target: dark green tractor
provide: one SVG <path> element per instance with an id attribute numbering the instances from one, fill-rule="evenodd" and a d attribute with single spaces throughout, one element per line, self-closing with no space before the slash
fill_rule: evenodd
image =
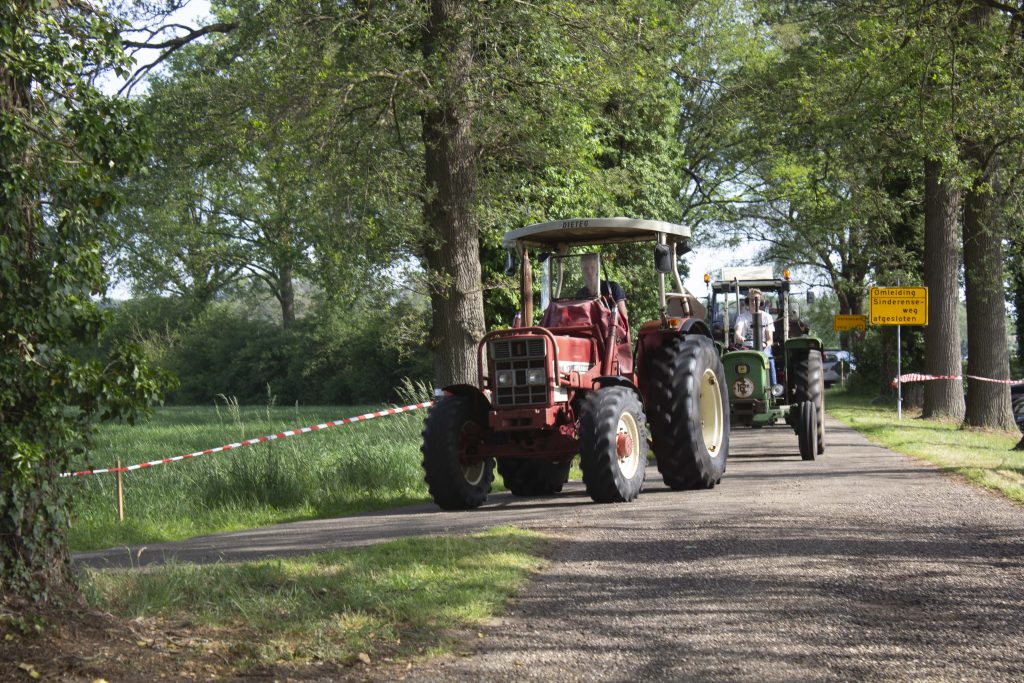
<path id="1" fill-rule="evenodd" d="M 770 272 L 753 272 L 749 269 L 725 269 L 718 281 L 704 276 L 710 290 L 707 309 L 714 336 L 721 350 L 729 399 L 732 426 L 762 427 L 783 423 L 792 427 L 797 435 L 801 457 L 809 461 L 824 453 L 824 390 L 821 340 L 811 335 L 799 315 L 799 307 L 791 294 L 792 284 L 787 271 L 782 279 L 772 277 Z M 807 292 L 805 300 L 813 303 L 813 292 Z"/>

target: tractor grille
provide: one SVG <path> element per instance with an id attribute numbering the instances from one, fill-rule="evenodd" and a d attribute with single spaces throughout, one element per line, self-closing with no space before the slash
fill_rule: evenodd
<path id="1" fill-rule="evenodd" d="M 527 405 L 546 404 L 548 388 L 546 378 L 544 384 L 527 384 L 527 370 L 539 369 L 546 372 L 546 344 L 543 338 L 500 339 L 490 342 L 489 347 L 494 369 L 492 380 L 496 407 L 514 407 Z M 498 374 L 511 371 L 513 378 L 511 386 L 498 386 Z"/>

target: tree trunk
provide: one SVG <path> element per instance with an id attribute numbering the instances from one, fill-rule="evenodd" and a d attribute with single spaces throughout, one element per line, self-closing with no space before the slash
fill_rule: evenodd
<path id="1" fill-rule="evenodd" d="M 958 314 L 959 289 L 958 284 L 959 260 L 958 220 L 961 194 L 942 179 L 943 163 L 936 159 L 926 159 L 924 163 L 925 194 L 924 283 L 928 290 L 928 325 L 924 331 L 925 347 L 924 370 L 926 374 L 945 376 L 961 376 L 961 345 Z M 962 379 L 924 382 L 923 418 L 952 417 L 960 421 L 964 416 L 965 408 Z"/>
<path id="2" fill-rule="evenodd" d="M 65 536 L 68 510 L 67 486 L 57 478 L 60 468 L 67 464 L 65 458 L 55 458 L 45 449 L 41 459 L 26 458 L 22 449 L 29 450 L 36 446 L 33 439 L 17 442 L 29 432 L 18 423 L 32 415 L 39 398 L 29 386 L 23 386 L 4 396 L 4 405 L 0 412 L 0 425 L 11 422 L 16 428 L 3 431 L 0 449 L 0 594 L 41 602 L 74 591 Z M 4 126 L 0 130 L 0 206 L 5 207 L 0 230 L 9 258 L 4 261 L 17 263 L 17 275 L 5 277 L 6 283 L 17 282 L 15 286 L 3 291 L 5 319 L 10 310 L 29 310 L 39 305 L 37 284 L 48 277 L 50 266 L 36 254 L 43 225 L 37 208 L 39 198 L 23 191 L 25 183 L 18 175 L 33 162 L 31 145 L 27 146 Z M 30 83 L 13 76 L 0 64 L 0 109 L 6 117 L 30 119 L 33 109 Z M 24 355 L 26 346 L 41 343 L 32 328 L 15 318 L 0 336 L 0 343 L 8 359 Z M 40 436 L 37 443 L 48 443 L 56 439 Z M 36 431 L 54 431 L 60 428 L 43 426 Z"/>
<path id="3" fill-rule="evenodd" d="M 290 327 L 295 321 L 295 300 L 293 274 L 293 270 L 290 264 L 279 267 L 278 274 L 278 298 L 281 306 L 282 318 L 282 326 L 286 329 Z"/>
<path id="4" fill-rule="evenodd" d="M 968 335 L 968 375 L 999 380 L 1009 380 L 1009 365 L 1004 296 L 1004 269 L 1000 222 L 994 201 L 995 164 L 988 147 L 980 143 L 964 144 L 964 154 L 980 174 L 966 194 L 964 202 L 964 233 L 963 237 Z M 1008 384 L 970 379 L 966 404 L 965 425 L 1010 430 L 1015 429 Z"/>
<path id="5" fill-rule="evenodd" d="M 429 272 L 432 310 L 432 343 L 437 387 L 460 383 L 477 384 L 476 345 L 485 331 L 478 229 L 473 214 L 476 184 L 475 148 L 472 139 L 468 84 L 472 58 L 471 33 L 458 25 L 460 2 L 453 0 L 432 0 L 422 43 L 425 60 L 437 70 L 431 80 L 445 83 L 421 116 L 427 196 L 424 211 L 428 231 L 423 250 Z"/>

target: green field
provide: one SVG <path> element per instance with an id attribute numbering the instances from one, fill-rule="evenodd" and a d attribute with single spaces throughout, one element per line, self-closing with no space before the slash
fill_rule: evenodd
<path id="1" fill-rule="evenodd" d="M 933 463 L 945 471 L 962 476 L 969 481 L 1002 494 L 1019 503 L 1024 503 L 1024 451 L 1012 450 L 1021 437 L 1020 433 L 985 430 L 962 429 L 957 422 L 920 419 L 919 413 L 905 411 L 902 420 L 898 419 L 894 403 L 881 405 L 869 399 L 835 390 L 829 392 L 827 399 L 827 412 L 863 434 L 873 442 L 895 451 Z"/>
<path id="2" fill-rule="evenodd" d="M 116 477 L 110 473 L 61 481 L 74 489 L 73 515 L 69 538 L 72 549 L 81 550 L 181 539 L 216 532 L 251 528 L 285 521 L 334 516 L 429 500 L 420 464 L 420 436 L 425 409 L 145 469 L 123 474 L 125 522 L 116 519 Z M 221 402 L 219 406 L 159 408 L 149 422 L 141 425 L 113 424 L 99 428 L 92 451 L 73 467 L 77 469 L 112 467 L 118 458 L 125 465 L 179 455 L 273 433 L 380 410 L 382 406 L 293 407 L 249 407 Z"/>

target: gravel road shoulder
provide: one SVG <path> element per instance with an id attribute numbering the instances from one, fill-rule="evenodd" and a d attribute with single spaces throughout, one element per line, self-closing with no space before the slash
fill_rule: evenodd
<path id="1" fill-rule="evenodd" d="M 792 433 L 785 430 L 735 431 L 732 448 L 736 455 L 721 486 L 711 491 L 678 493 L 663 488 L 655 473 L 637 505 L 590 507 L 541 529 L 565 538 L 551 563 L 466 653 L 425 664 L 408 672 L 409 680 L 569 681 L 684 680 L 765 681 L 838 680 L 1024 680 L 1024 510 L 916 461 L 872 445 L 853 430 L 829 420 L 829 453 L 813 463 L 799 461 Z"/>

